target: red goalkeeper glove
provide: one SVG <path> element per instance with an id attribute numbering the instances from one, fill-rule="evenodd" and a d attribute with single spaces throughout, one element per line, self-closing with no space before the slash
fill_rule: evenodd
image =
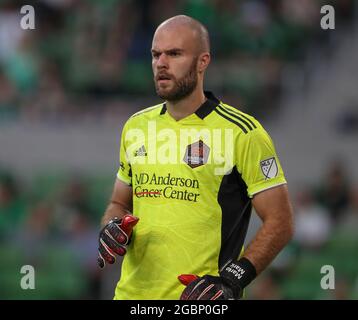
<path id="1" fill-rule="evenodd" d="M 240 299 L 243 293 L 243 289 L 256 277 L 256 269 L 247 258 L 242 258 L 238 261 L 230 261 L 220 272 L 220 276 L 205 275 L 202 277 L 190 274 L 181 274 L 178 278 L 182 284 L 187 285 L 181 295 L 180 300 L 232 300 Z"/>
<path id="2" fill-rule="evenodd" d="M 101 268 L 104 268 L 106 262 L 110 264 L 114 263 L 116 259 L 116 254 L 120 256 L 125 255 L 126 251 L 126 247 L 129 243 L 133 228 L 139 220 L 138 218 L 128 214 L 121 219 L 117 218 L 112 219 L 100 232 L 99 238 L 98 259 L 98 263 Z"/>

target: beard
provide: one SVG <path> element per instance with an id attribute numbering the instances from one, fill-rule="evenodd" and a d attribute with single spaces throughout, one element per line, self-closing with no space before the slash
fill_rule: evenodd
<path id="1" fill-rule="evenodd" d="M 188 96 L 193 92 L 197 85 L 198 79 L 196 69 L 198 58 L 197 56 L 193 61 L 187 73 L 181 78 L 177 79 L 173 77 L 171 78 L 174 84 L 172 89 L 168 91 L 162 88 L 158 84 L 156 80 L 155 82 L 156 92 L 159 97 L 164 100 L 171 101 L 178 101 Z"/>

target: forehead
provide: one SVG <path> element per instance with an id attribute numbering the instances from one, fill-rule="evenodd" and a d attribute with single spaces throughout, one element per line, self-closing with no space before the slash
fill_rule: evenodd
<path id="1" fill-rule="evenodd" d="M 154 35 L 152 45 L 152 50 L 162 51 L 169 50 L 175 48 L 181 49 L 190 52 L 194 52 L 196 48 L 196 35 L 195 31 L 188 26 L 178 25 L 180 26 L 162 26 L 157 29 Z"/>

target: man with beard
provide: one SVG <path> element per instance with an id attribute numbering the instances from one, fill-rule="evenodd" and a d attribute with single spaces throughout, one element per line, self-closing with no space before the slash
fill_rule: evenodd
<path id="1" fill-rule="evenodd" d="M 103 268 L 106 263 L 113 264 L 117 255 L 124 255 L 121 277 L 115 291 L 115 299 L 238 299 L 242 297 L 244 288 L 261 272 L 265 269 L 293 236 L 292 211 L 285 178 L 272 141 L 268 134 L 256 119 L 222 102 L 211 93 L 203 90 L 205 72 L 210 62 L 210 46 L 208 32 L 201 23 L 187 16 L 179 15 L 164 21 L 157 29 L 153 38 L 151 53 L 155 87 L 158 96 L 165 101 L 157 105 L 143 110 L 130 117 L 123 128 L 120 149 L 120 164 L 111 201 L 103 217 L 99 241 L 99 265 Z M 252 241 L 244 251 L 243 245 L 253 206 L 263 223 Z"/>

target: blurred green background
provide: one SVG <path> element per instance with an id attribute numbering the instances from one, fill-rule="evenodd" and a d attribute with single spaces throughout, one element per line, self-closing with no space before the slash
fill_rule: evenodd
<path id="1" fill-rule="evenodd" d="M 0 3 L 0 299 L 111 299 L 120 273 L 120 261 L 104 272 L 99 271 L 96 263 L 99 222 L 109 199 L 117 170 L 120 132 L 123 124 L 130 114 L 158 102 L 152 81 L 150 47 L 154 30 L 163 20 L 178 14 L 186 14 L 198 19 L 207 26 L 210 34 L 213 58 L 207 74 L 205 86 L 226 102 L 257 117 L 273 138 L 288 180 L 295 211 L 296 233 L 294 238 L 269 267 L 246 291 L 249 299 L 358 299 L 358 169 L 356 164 L 358 129 L 358 36 L 357 1 L 265 0 L 214 0 L 140 1 L 118 0 L 4 1 Z M 326 3 L 335 7 L 336 30 L 320 29 L 321 7 Z M 20 269 L 23 265 L 33 265 L 36 272 L 36 290 L 22 290 Z M 20 8 L 29 3 L 35 8 L 35 30 L 22 30 Z M 335 269 L 336 290 L 323 290 L 320 285 L 323 265 L 332 265 Z M 251 239 L 261 222 L 253 215 L 247 239 Z"/>

